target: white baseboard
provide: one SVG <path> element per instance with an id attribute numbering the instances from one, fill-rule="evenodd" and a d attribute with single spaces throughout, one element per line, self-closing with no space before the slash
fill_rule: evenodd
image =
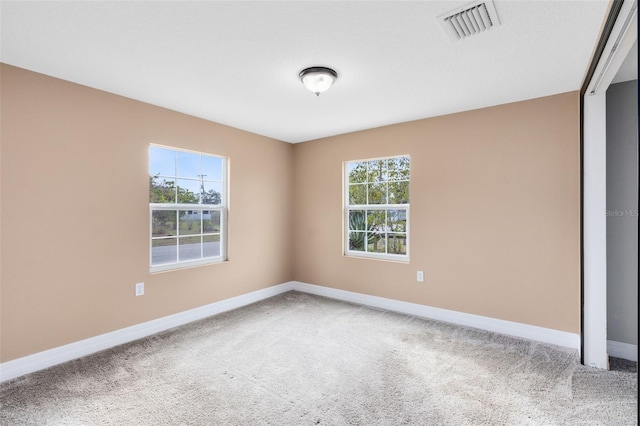
<path id="1" fill-rule="evenodd" d="M 417 304 L 325 287 L 295 281 L 291 281 L 182 312 L 93 337 L 9 361 L 0 364 L 0 383 L 24 375 L 142 338 L 182 325 L 220 313 L 241 307 L 289 291 L 294 290 L 359 304 L 407 314 L 415 316 L 443 321 L 570 348 L 580 350 L 580 336 L 577 334 L 443 309 Z M 610 350 L 611 355 L 627 359 L 627 355 L 616 355 Z M 629 353 L 629 349 L 625 346 L 619 352 Z M 611 342 L 617 344 L 616 350 L 626 344 Z"/>
<path id="2" fill-rule="evenodd" d="M 517 337 L 524 338 L 550 344 L 566 347 L 580 351 L 580 334 L 572 333 L 519 323 L 470 314 L 390 299 L 298 282 L 293 282 L 293 289 L 299 291 L 364 305 L 431 319 L 467 326 Z"/>
<path id="3" fill-rule="evenodd" d="M 0 383 L 17 377 L 85 356 L 167 330 L 174 327 L 182 325 L 220 313 L 235 309 L 294 289 L 294 282 L 288 282 L 227 299 L 200 307 L 146 322 L 72 343 L 9 361 L 0 364 Z"/>
<path id="4" fill-rule="evenodd" d="M 607 351 L 609 356 L 611 356 L 636 362 L 638 361 L 638 346 L 631 344 L 608 340 L 607 343 Z"/>

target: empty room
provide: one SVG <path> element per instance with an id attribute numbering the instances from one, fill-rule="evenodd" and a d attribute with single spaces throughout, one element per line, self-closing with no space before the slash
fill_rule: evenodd
<path id="1" fill-rule="evenodd" d="M 637 425 L 638 153 L 637 0 L 436 1 L 0 1 L 0 425 Z"/>

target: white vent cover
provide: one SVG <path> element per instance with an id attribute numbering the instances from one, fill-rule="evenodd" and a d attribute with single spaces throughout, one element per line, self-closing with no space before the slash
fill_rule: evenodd
<path id="1" fill-rule="evenodd" d="M 454 41 L 460 40 L 480 33 L 500 24 L 496 10 L 492 0 L 479 0 L 436 17 L 440 24 L 449 37 Z"/>

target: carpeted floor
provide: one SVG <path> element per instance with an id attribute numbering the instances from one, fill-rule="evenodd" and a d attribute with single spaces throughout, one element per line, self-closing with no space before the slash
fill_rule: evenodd
<path id="1" fill-rule="evenodd" d="M 637 371 L 603 371 L 579 365 L 576 351 L 473 329 L 350 304 L 291 291 L 277 297 L 17 379 L 0 385 L 0 425 L 434 425 L 637 425 Z"/>
<path id="2" fill-rule="evenodd" d="M 610 370 L 615 371 L 620 371 L 633 372 L 637 373 L 637 362 L 632 361 L 613 357 L 609 357 L 609 366 Z"/>

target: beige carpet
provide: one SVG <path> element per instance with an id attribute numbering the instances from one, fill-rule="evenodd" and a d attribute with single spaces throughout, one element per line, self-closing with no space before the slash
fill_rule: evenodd
<path id="1" fill-rule="evenodd" d="M 0 425 L 453 425 L 637 425 L 637 372 L 597 370 L 580 365 L 575 351 L 468 328 L 354 305 L 302 293 L 292 292 L 85 358 L 71 362 L 0 385 Z"/>

